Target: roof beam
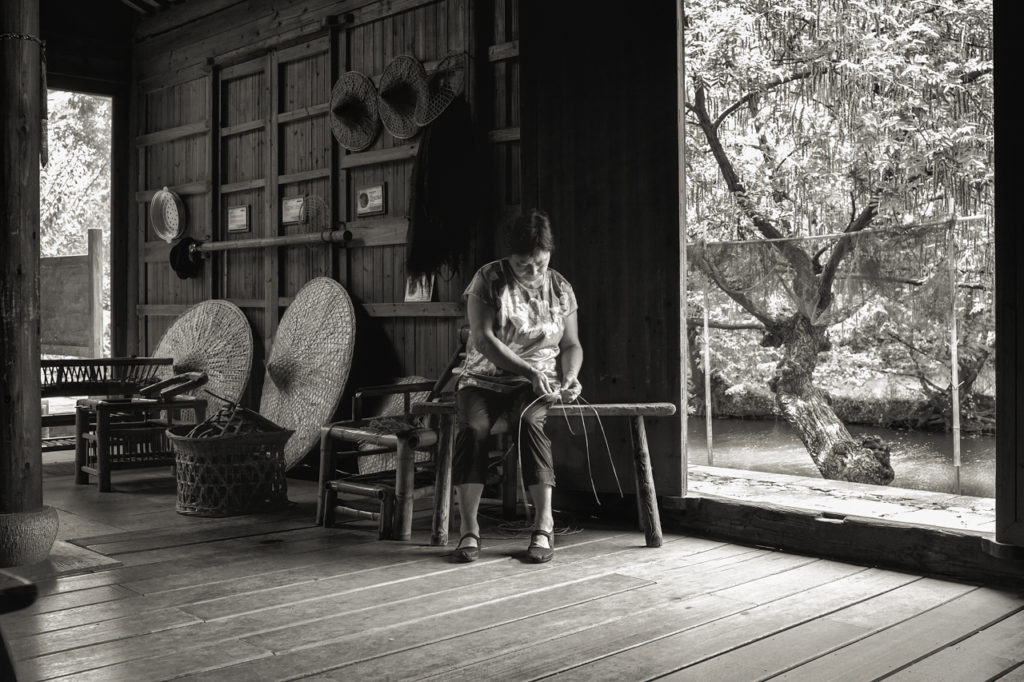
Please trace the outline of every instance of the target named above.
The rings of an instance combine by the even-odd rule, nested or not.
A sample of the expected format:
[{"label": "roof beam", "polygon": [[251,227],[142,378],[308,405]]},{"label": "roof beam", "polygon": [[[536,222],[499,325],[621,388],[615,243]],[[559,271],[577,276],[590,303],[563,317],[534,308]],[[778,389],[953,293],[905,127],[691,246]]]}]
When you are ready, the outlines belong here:
[{"label": "roof beam", "polygon": [[121,0],[122,3],[127,6],[139,13],[145,15],[150,14],[150,11],[140,2],[136,0]]}]

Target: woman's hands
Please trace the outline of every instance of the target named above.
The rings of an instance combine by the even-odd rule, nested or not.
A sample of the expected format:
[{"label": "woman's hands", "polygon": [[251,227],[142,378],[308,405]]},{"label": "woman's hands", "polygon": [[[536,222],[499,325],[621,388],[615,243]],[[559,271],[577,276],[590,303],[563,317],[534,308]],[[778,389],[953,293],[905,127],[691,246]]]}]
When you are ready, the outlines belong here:
[{"label": "woman's hands", "polygon": [[541,372],[534,371],[530,376],[533,391],[536,395],[545,397],[550,401],[574,402],[582,392],[582,386],[577,378],[571,375],[566,378],[564,385],[559,387],[557,383],[550,381],[548,377]]},{"label": "woman's hands", "polygon": [[555,384],[553,384],[545,374],[534,369],[529,376],[534,393],[539,396],[549,397],[550,400],[556,400],[559,395]]},{"label": "woman's hands", "polygon": [[566,378],[565,384],[561,387],[561,398],[562,402],[572,402],[576,400],[582,392],[582,386],[577,377],[571,375]]}]

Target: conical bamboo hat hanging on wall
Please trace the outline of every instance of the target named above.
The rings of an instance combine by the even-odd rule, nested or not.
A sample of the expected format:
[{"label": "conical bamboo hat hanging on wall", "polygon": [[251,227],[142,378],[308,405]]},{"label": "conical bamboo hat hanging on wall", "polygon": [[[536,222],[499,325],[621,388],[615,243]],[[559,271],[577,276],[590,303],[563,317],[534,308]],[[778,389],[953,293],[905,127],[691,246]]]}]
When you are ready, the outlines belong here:
[{"label": "conical bamboo hat hanging on wall", "polygon": [[416,110],[427,96],[427,76],[422,64],[412,56],[402,55],[393,59],[386,68],[380,79],[378,92],[379,106],[379,115],[385,127],[395,139],[406,139],[415,135],[420,127],[415,120]]},{"label": "conical bamboo hat hanging on wall", "polygon": [[250,374],[253,358],[253,344],[251,327],[243,312],[234,304],[224,300],[208,300],[193,306],[174,321],[161,338],[152,357],[171,357],[174,362],[170,368],[162,367],[159,373],[161,379],[187,372],[199,371],[207,373],[207,383],[195,391],[196,396],[207,400],[207,414],[213,414],[228,402],[236,403],[240,401]]},{"label": "conical bamboo hat hanging on wall", "polygon": [[281,318],[266,365],[266,373],[260,405],[260,414],[284,428],[295,431],[286,445],[284,454],[286,470],[298,463],[319,439],[321,427],[330,422],[339,404],[350,370],[354,347],[355,314],[351,299],[341,284],[327,277],[319,277],[308,282],[297,294]]},{"label": "conical bamboo hat hanging on wall", "polygon": [[364,74],[354,71],[349,71],[342,75],[333,87],[331,102],[331,125],[333,134],[341,146],[350,151],[361,151],[371,146],[378,134],[381,123],[378,111],[378,94],[372,80]]},{"label": "conical bamboo hat hanging on wall", "polygon": [[438,64],[437,68],[428,75],[426,81],[426,94],[418,101],[414,117],[415,123],[420,126],[428,125],[441,115],[454,99],[463,93],[465,88],[466,70],[466,53],[455,53],[447,56]]}]

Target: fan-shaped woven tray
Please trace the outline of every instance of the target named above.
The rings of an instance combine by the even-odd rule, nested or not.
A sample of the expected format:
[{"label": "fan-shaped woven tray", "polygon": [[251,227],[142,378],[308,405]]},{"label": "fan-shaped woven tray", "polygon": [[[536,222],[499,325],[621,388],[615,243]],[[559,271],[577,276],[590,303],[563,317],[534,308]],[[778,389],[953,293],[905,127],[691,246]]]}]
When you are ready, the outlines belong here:
[{"label": "fan-shaped woven tray", "polygon": [[295,432],[286,445],[284,454],[286,470],[298,463],[319,439],[319,429],[330,422],[337,408],[348,377],[354,348],[355,312],[349,295],[339,283],[329,278],[321,277],[309,281],[298,293],[283,315],[275,335],[267,366],[259,412],[281,427]]},{"label": "fan-shaped woven tray", "polygon": [[195,305],[175,320],[161,338],[154,353],[154,357],[171,357],[174,365],[161,368],[159,375],[161,379],[186,372],[197,371],[206,373],[209,381],[195,392],[194,396],[207,399],[207,413],[212,414],[225,405],[225,401],[237,403],[241,398],[250,374],[253,358],[253,344],[251,327],[243,312],[235,304],[222,300],[208,300]]}]

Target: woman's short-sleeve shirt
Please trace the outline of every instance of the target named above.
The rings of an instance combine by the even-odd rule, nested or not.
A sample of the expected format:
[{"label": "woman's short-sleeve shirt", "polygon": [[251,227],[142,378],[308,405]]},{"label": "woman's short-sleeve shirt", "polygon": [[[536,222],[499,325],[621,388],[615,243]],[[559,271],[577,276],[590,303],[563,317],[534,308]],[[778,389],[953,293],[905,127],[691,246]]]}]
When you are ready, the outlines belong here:
[{"label": "woman's short-sleeve shirt", "polygon": [[[577,301],[570,283],[559,273],[549,268],[541,284],[534,288],[526,286],[516,278],[506,258],[486,264],[478,270],[464,293],[464,298],[475,297],[495,311],[494,335],[522,359],[553,381],[558,379],[556,362],[567,316],[577,311]],[[476,349],[470,337],[459,383],[460,386],[476,386],[498,391],[508,391],[529,383],[528,378],[501,370]]]}]

